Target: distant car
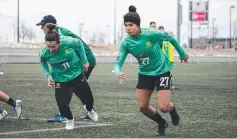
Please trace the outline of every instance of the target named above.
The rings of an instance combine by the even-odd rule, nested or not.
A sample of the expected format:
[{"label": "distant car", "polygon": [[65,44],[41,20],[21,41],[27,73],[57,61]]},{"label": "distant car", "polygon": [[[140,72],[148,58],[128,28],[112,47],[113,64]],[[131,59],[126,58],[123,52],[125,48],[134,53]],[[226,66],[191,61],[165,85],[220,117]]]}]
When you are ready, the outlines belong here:
[{"label": "distant car", "polygon": [[222,49],[222,45],[216,45],[215,48],[218,49]]}]

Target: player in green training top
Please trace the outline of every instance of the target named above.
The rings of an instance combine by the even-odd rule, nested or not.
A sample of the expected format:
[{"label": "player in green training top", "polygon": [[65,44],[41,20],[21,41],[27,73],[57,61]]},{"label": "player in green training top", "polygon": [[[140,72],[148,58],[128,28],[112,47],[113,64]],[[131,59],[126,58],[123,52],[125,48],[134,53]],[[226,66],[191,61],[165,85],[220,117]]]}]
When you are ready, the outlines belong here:
[{"label": "player in green training top", "polygon": [[[86,78],[89,79],[89,77],[92,71],[96,65],[96,59],[93,53],[86,43],[79,37],[75,34],[69,30],[58,26],[57,25],[56,30],[59,34],[61,38],[70,37],[80,39],[83,44],[85,50],[86,56],[90,65],[88,71],[86,72],[84,72]],[[57,24],[57,21],[54,16],[50,15],[47,15],[43,17],[43,18],[40,22],[35,25],[40,26],[41,26],[41,28],[46,34],[47,30],[46,24]],[[57,114],[48,120],[48,122],[61,122],[65,120],[66,120],[66,118],[61,116],[59,112],[59,114]],[[79,96],[79,97],[81,101],[84,106],[84,110],[85,108],[85,98],[82,97],[84,96]],[[87,113],[86,115],[81,117],[82,119],[87,120],[91,120]],[[73,88],[71,88],[70,92],[73,93]]]},{"label": "player in green training top", "polygon": [[170,62],[168,58],[162,51],[160,45],[164,40],[171,42],[178,52],[180,56],[181,60],[187,62],[188,56],[183,50],[175,39],[171,36],[167,34],[162,33],[157,30],[153,29],[140,29],[140,16],[136,11],[136,7],[130,5],[129,11],[124,17],[124,23],[128,36],[124,38],[122,42],[119,50],[119,54],[116,60],[115,69],[116,75],[119,79],[122,84],[125,77],[125,73],[121,70],[125,60],[128,53],[132,54],[133,56],[137,58],[139,65],[139,72],[137,88],[136,94],[137,98],[137,103],[139,111],[149,118],[158,123],[158,136],[165,136],[165,130],[168,125],[165,119],[162,118],[155,109],[149,105],[150,98],[155,87],[157,91],[157,101],[158,107],[163,113],[168,112],[170,113],[173,125],[177,126],[179,123],[179,116],[173,103],[171,103],[170,82],[170,71],[173,66]]},{"label": "player in green training top", "polygon": [[[61,115],[67,118],[66,129],[74,129],[74,119],[69,106],[70,100],[71,102],[72,93],[69,92],[71,87],[74,87],[74,92],[78,97],[82,95],[85,100],[85,104],[89,115],[92,120],[97,121],[98,119],[97,113],[93,109],[94,99],[89,85],[85,77],[83,72],[88,70],[89,65],[82,42],[78,39],[73,38],[69,37],[62,39],[60,39],[59,34],[55,30],[56,26],[51,24],[47,25],[48,30],[45,37],[46,45],[48,46],[43,47],[40,53],[40,62],[41,66],[45,73],[48,79],[48,84],[55,86],[55,95],[57,104]],[[52,69],[49,71],[48,63]]]}]

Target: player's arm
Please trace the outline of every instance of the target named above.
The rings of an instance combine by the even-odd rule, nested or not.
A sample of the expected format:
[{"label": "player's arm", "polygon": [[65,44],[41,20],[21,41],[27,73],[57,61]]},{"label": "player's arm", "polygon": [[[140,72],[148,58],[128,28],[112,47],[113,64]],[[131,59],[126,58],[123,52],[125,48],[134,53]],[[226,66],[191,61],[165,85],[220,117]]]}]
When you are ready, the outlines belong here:
[{"label": "player's arm", "polygon": [[44,72],[47,78],[51,77],[51,76],[49,68],[47,61],[47,60],[44,59],[42,55],[40,55],[40,65]]},{"label": "player's arm", "polygon": [[185,60],[183,61],[187,62],[188,56],[181,47],[175,38],[167,33],[162,33],[157,31],[156,33],[157,37],[159,40],[160,41],[168,41],[172,44],[179,54],[181,60]]},{"label": "player's arm", "polygon": [[83,65],[88,64],[89,66],[89,63],[87,59],[85,51],[84,46],[81,40],[77,39],[74,40],[72,45],[74,49],[78,55],[81,59],[81,62]]},{"label": "player's arm", "polygon": [[46,46],[44,47],[43,48],[39,54],[40,56],[40,65],[44,72],[47,78],[48,82],[48,86],[53,86],[54,84],[51,73],[50,72],[47,60],[44,56],[44,55],[48,48]]},{"label": "player's arm", "polygon": [[119,53],[116,59],[116,62],[114,68],[117,78],[122,71],[122,67],[128,54],[128,52],[126,48],[126,46],[124,42],[122,42],[120,48],[119,49]]}]

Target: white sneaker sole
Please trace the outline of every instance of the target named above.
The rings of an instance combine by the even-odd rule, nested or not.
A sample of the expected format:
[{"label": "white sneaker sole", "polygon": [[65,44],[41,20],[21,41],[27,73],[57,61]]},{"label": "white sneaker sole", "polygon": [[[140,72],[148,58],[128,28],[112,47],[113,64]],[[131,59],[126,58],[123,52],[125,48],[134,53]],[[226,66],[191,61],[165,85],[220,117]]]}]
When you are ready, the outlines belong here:
[{"label": "white sneaker sole", "polygon": [[66,130],[73,130],[75,128],[73,127],[66,127]]},{"label": "white sneaker sole", "polygon": [[4,117],[1,118],[3,119],[0,119],[0,121],[6,118],[8,115],[7,113]]},{"label": "white sneaker sole", "polygon": [[[17,118],[20,119],[22,114],[23,102],[21,99],[20,108],[21,110],[19,115],[19,117],[17,112],[16,111],[17,115]],[[18,105],[18,107],[19,107],[19,106]]]}]

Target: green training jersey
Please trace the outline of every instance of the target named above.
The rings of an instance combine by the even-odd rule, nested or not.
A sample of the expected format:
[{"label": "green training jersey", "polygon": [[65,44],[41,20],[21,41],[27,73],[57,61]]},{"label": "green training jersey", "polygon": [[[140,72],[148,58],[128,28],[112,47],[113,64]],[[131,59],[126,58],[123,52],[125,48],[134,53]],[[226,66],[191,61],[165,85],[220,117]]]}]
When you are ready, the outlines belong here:
[{"label": "green training jersey", "polygon": [[90,65],[95,66],[96,64],[96,59],[93,53],[86,43],[79,37],[75,34],[69,30],[61,27],[57,27],[56,30],[59,34],[60,36],[60,38],[69,37],[80,39],[83,44],[86,54],[86,56]]},{"label": "green training jersey", "polygon": [[[83,45],[83,44],[79,39],[71,38],[67,37],[69,38],[62,39],[61,38],[60,45],[57,52],[52,54],[49,50],[47,46],[44,46],[40,52],[40,64],[47,77],[52,76],[53,81],[61,82],[65,82],[73,80],[75,78],[80,75],[83,71],[83,65],[85,64],[89,64],[86,57],[85,52]],[[50,70],[48,65],[48,64],[50,65]]]},{"label": "green training jersey", "polygon": [[126,58],[129,53],[133,55],[138,61],[139,67],[139,74],[145,75],[156,76],[160,75],[171,70],[173,66],[170,62],[168,56],[165,55],[160,46],[161,45],[163,41],[169,41],[175,48],[178,52],[180,56],[181,59],[185,58],[186,54],[180,46],[176,40],[176,39],[166,33],[162,33],[155,29],[141,29],[141,32],[139,36],[127,36],[122,40],[121,45],[119,50],[119,54],[116,60],[115,69],[117,77],[119,72],[120,72]]}]

